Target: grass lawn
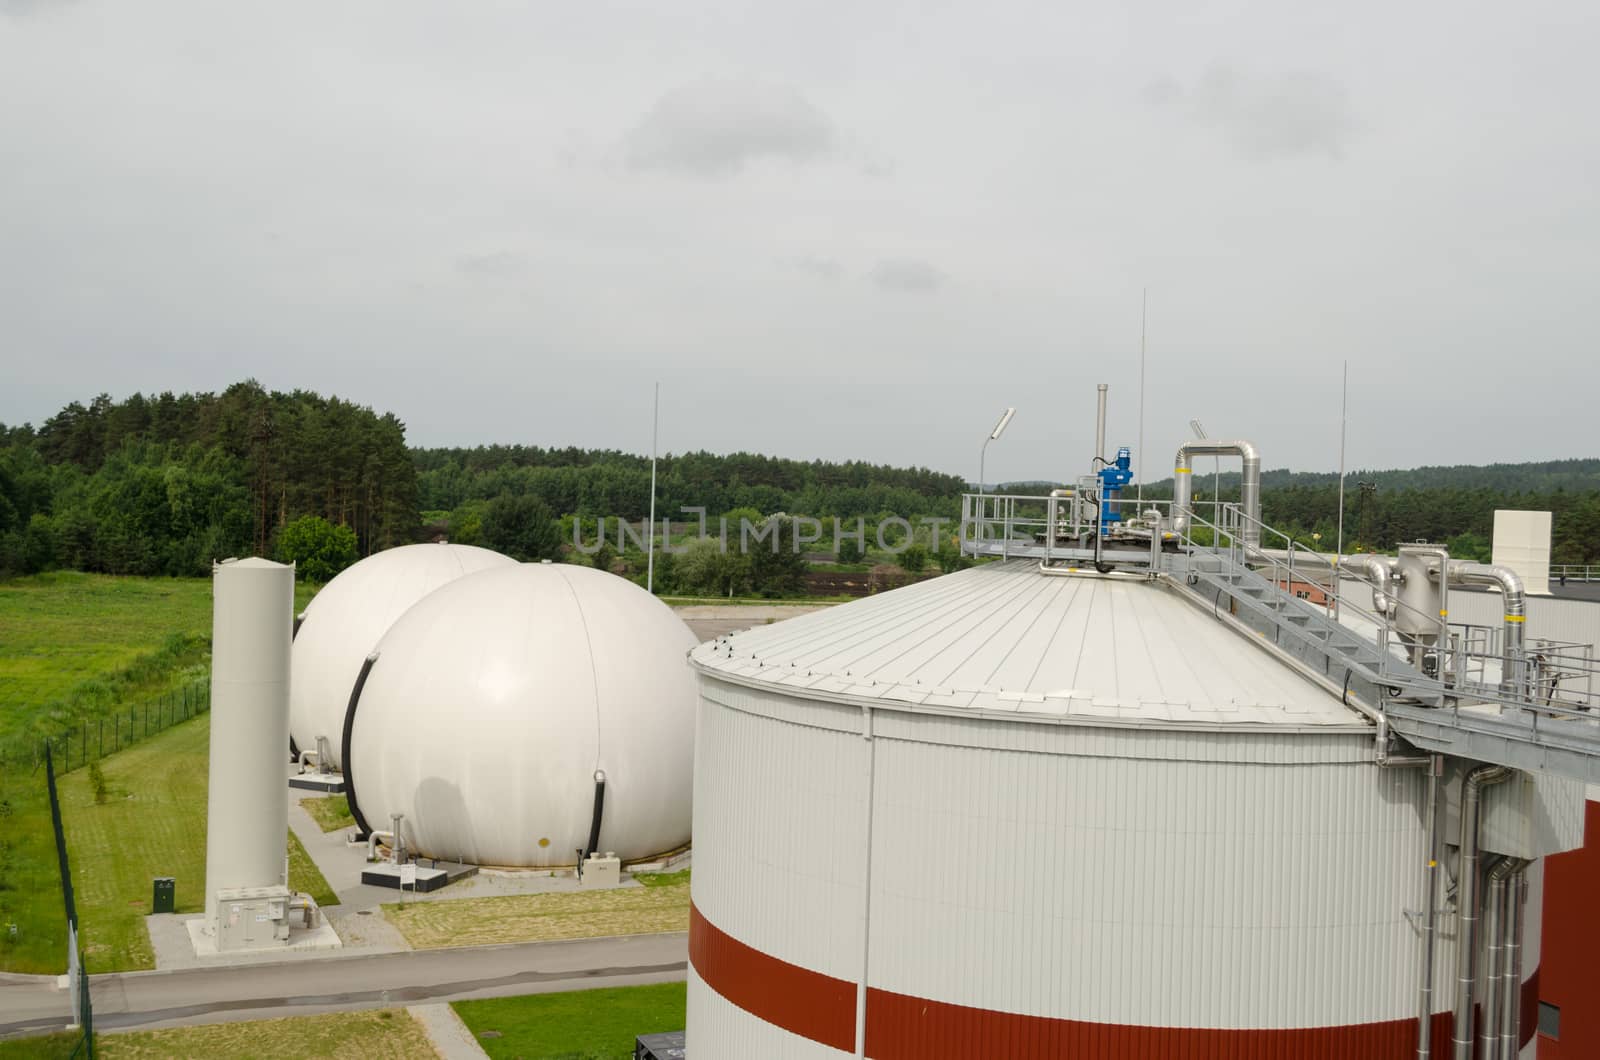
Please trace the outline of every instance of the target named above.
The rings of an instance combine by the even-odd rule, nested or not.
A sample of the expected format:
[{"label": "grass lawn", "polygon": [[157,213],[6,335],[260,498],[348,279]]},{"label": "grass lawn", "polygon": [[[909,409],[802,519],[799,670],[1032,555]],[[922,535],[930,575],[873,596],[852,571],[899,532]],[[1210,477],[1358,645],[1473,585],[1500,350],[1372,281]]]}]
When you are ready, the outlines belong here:
[{"label": "grass lawn", "polygon": [[334,795],[303,798],[300,803],[324,833],[334,831],[355,825],[354,819],[349,808],[347,795]]},{"label": "grass lawn", "polygon": [[100,678],[133,662],[140,654],[154,650],[175,633],[209,637],[211,624],[210,582],[205,579],[147,579],[65,572],[58,572],[0,582],[0,716],[11,717],[65,695],[77,682]]},{"label": "grass lawn", "polygon": [[686,873],[683,880],[658,886],[624,887],[608,890],[564,892],[442,901],[384,904],[384,915],[416,949],[684,931],[688,930],[689,886]]},{"label": "grass lawn", "polygon": [[686,886],[691,882],[691,869],[683,869],[675,872],[641,872],[634,875],[635,880],[643,886],[648,887],[667,887]]},{"label": "grass lawn", "polygon": [[[65,926],[42,767],[33,766],[33,735],[58,732],[66,722],[106,716],[207,682],[212,590],[209,579],[150,579],[58,572],[0,582],[0,750],[22,746],[26,754],[0,757],[0,970],[37,973],[63,972]],[[87,943],[97,948],[89,966],[96,971],[152,966],[139,915],[148,910],[151,875],[178,875],[180,908],[197,909],[203,883],[205,794],[208,720],[202,717],[106,758],[101,765],[114,796],[104,805],[94,805],[86,769],[61,776],[67,831]],[[326,892],[326,883],[298,874],[292,882],[301,889]],[[296,607],[303,607],[317,587],[297,584]],[[115,726],[106,725],[105,749],[115,744]],[[70,744],[74,761],[84,750],[81,738]],[[99,745],[100,725],[91,724],[91,744]],[[166,720],[151,706],[151,721]]]},{"label": "grass lawn", "polygon": [[[117,709],[207,677],[211,615],[211,580],[120,577],[72,572],[55,572],[0,582],[0,748],[110,714]],[[296,607],[303,607],[317,587],[297,583]]]},{"label": "grass lawn", "polygon": [[255,1021],[225,1023],[149,1031],[96,1035],[97,1056],[113,1060],[164,1060],[175,1057],[203,1057],[213,1060],[357,1060],[370,1057],[434,1057],[438,1056],[421,1025],[403,1009],[374,1010]]},{"label": "grass lawn", "polygon": [[27,1038],[0,1040],[0,1060],[66,1060],[81,1041],[81,1035],[69,1032],[64,1032]]},{"label": "grass lawn", "polygon": [[684,982],[589,990],[451,1003],[488,1055],[498,1060],[631,1060],[636,1035],[684,1029],[687,991]]},{"label": "grass lawn", "polygon": [[[209,735],[209,714],[164,731],[101,761],[109,797],[97,804],[87,769],[58,778],[87,966],[92,973],[154,968],[154,957],[143,919],[150,910],[152,878],[165,875],[176,877],[178,913],[203,910]],[[12,873],[33,887],[0,891],[0,914],[19,924],[19,942],[9,947],[0,934],[0,969],[27,972],[64,971],[63,916],[42,771],[32,777],[26,799],[7,820],[6,836],[18,836]],[[290,887],[313,894],[321,904],[336,901],[332,890],[290,833]]]}]

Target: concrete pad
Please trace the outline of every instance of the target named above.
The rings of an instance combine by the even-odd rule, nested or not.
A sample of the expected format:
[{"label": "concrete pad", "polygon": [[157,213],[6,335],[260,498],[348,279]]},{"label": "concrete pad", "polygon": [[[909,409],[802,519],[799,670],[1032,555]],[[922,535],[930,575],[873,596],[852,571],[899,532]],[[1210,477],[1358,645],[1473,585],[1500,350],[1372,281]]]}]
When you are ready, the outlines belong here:
[{"label": "concrete pad", "polygon": [[327,794],[345,793],[346,785],[343,776],[339,774],[322,774],[309,772],[302,774],[295,773],[289,777],[288,784],[291,788]]},{"label": "concrete pad", "polygon": [[336,930],[325,918],[319,915],[317,925],[310,929],[291,927],[289,940],[282,942],[270,942],[250,949],[219,952],[214,938],[206,933],[204,916],[195,916],[185,920],[183,924],[196,957],[201,961],[227,963],[234,955],[265,955],[278,959],[288,956],[320,951],[340,950],[343,944]]}]

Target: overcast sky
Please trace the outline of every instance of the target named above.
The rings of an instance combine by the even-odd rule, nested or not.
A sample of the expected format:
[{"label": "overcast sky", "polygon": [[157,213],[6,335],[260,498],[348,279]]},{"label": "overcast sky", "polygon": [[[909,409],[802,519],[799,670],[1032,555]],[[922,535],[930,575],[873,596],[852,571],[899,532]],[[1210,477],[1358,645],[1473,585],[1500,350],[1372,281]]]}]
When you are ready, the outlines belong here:
[{"label": "overcast sky", "polygon": [[1146,470],[1162,478],[1189,422],[1258,442],[1268,466],[1331,470],[1338,463],[1340,362],[1349,359],[1351,467],[1597,456],[1600,240],[1600,8],[1583,2],[1479,3],[834,3],[208,3],[0,0],[0,422],[41,421],[68,401],[104,392],[216,390],[242,378],[336,394],[400,415],[414,445],[522,442],[649,450],[651,382],[662,382],[661,447],[914,463],[976,477],[980,443],[1005,405],[1019,408],[1011,429],[988,450],[990,480],[1080,475],[1091,456],[1095,382],[1112,383],[1110,445],[1137,444],[1141,289],[1149,287]]}]

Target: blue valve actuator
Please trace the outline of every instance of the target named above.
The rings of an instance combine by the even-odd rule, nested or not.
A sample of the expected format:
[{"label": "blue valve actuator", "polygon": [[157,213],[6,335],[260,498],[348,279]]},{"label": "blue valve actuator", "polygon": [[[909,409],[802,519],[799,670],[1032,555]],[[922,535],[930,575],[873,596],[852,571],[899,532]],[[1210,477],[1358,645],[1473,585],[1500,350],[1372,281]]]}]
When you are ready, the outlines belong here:
[{"label": "blue valve actuator", "polygon": [[1131,450],[1127,447],[1120,447],[1117,452],[1115,462],[1103,466],[1097,473],[1101,483],[1101,518],[1103,523],[1114,523],[1122,521],[1122,515],[1120,509],[1120,492],[1133,480],[1133,473],[1131,469]]}]

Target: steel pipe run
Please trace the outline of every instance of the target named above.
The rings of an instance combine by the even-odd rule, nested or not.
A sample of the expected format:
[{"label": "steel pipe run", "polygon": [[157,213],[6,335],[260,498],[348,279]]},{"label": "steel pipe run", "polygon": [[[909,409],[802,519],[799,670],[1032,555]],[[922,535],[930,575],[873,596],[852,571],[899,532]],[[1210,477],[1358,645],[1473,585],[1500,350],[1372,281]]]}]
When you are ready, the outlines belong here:
[{"label": "steel pipe run", "polygon": [[1465,583],[1498,587],[1503,595],[1504,629],[1502,641],[1502,671],[1500,687],[1502,693],[1522,695],[1527,693],[1525,675],[1521,673],[1525,643],[1526,595],[1523,581],[1515,571],[1505,567],[1453,560],[1448,565],[1448,578]]},{"label": "steel pipe run", "polygon": [[1486,914],[1484,926],[1487,949],[1484,974],[1485,987],[1479,1036],[1479,1057],[1494,1060],[1499,1054],[1506,1010],[1511,963],[1509,957],[1512,934],[1509,900],[1516,892],[1517,877],[1527,868],[1528,860],[1516,857],[1503,857],[1489,871],[1485,899]]},{"label": "steel pipe run", "polygon": [[1463,780],[1460,808],[1460,831],[1457,906],[1457,978],[1455,1006],[1453,1016],[1453,1060],[1473,1060],[1473,1013],[1478,919],[1480,915],[1478,903],[1480,793],[1482,788],[1508,780],[1513,771],[1507,767],[1496,765],[1480,765],[1469,771]]},{"label": "steel pipe run", "polygon": [[1173,531],[1183,533],[1189,526],[1192,491],[1192,459],[1199,455],[1238,455],[1242,458],[1241,505],[1246,518],[1239,537],[1247,548],[1258,548],[1260,544],[1261,510],[1260,492],[1261,460],[1259,452],[1252,442],[1241,440],[1228,441],[1192,441],[1179,446],[1176,454],[1174,472]]},{"label": "steel pipe run", "polygon": [[1443,768],[1443,755],[1434,754],[1429,757],[1426,815],[1425,889],[1422,966],[1420,992],[1418,1044],[1417,1051],[1418,1060],[1429,1060],[1431,1051],[1431,1035],[1434,1005],[1433,998],[1434,965],[1437,930],[1439,801],[1438,794]]},{"label": "steel pipe run", "polygon": [[1504,894],[1506,877],[1514,870],[1514,859],[1501,857],[1485,863],[1488,867],[1483,893],[1483,910],[1482,929],[1484,937],[1481,1000],[1478,1004],[1478,1018],[1479,1058],[1492,1058],[1498,1045],[1499,994],[1502,971]]},{"label": "steel pipe run", "polygon": [[1526,872],[1529,862],[1524,862],[1507,886],[1506,943],[1503,952],[1506,973],[1502,985],[1502,1013],[1500,1021],[1500,1060],[1516,1060],[1520,1051],[1520,1033],[1522,966],[1521,940],[1524,908],[1528,887]]},{"label": "steel pipe run", "polygon": [[1382,618],[1392,618],[1396,607],[1392,585],[1393,565],[1399,561],[1394,558],[1367,554],[1359,558],[1359,570],[1372,583],[1372,603],[1374,611]]}]

